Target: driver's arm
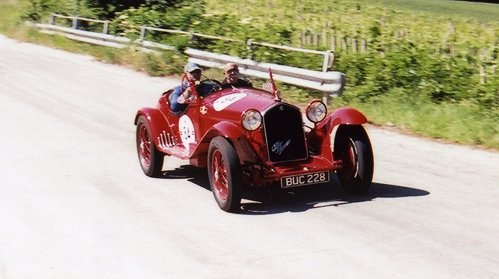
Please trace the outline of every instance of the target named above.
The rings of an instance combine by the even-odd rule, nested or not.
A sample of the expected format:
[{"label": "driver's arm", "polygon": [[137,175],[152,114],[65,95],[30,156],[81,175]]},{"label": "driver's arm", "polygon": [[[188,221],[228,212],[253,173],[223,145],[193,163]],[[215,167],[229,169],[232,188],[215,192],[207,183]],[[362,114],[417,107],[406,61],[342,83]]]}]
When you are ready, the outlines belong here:
[{"label": "driver's arm", "polygon": [[187,89],[183,91],[181,95],[178,97],[177,102],[181,104],[185,104],[191,102],[192,100],[193,95],[192,94],[190,88],[187,88]]}]

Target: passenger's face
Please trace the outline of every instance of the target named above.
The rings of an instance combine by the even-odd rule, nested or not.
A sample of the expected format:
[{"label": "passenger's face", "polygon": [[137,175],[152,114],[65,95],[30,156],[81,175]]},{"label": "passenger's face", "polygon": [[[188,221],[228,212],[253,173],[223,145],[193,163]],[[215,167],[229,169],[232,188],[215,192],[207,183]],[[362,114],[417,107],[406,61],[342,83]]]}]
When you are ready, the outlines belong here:
[{"label": "passenger's face", "polygon": [[237,68],[233,68],[231,69],[230,69],[225,72],[225,76],[228,82],[230,83],[234,83],[237,81],[239,74],[239,70]]}]

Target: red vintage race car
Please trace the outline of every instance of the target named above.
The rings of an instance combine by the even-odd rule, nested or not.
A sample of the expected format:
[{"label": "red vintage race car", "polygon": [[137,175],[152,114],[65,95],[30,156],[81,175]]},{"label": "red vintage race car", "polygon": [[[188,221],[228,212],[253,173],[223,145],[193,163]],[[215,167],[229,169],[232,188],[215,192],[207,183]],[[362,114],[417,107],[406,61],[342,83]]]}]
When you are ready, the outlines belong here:
[{"label": "red vintage race car", "polygon": [[[198,85],[190,84],[194,98],[185,111],[179,114],[171,111],[169,99],[172,89],[162,94],[155,108],[146,107],[139,110],[135,118],[136,130],[136,143],[139,161],[143,171],[147,176],[154,177],[161,176],[165,155],[188,159],[193,166],[207,168],[210,186],[217,203],[222,210],[232,212],[240,210],[242,187],[269,187],[276,184],[283,188],[295,187],[323,183],[332,183],[331,175],[335,173],[343,189],[349,193],[362,194],[369,190],[373,174],[373,155],[370,140],[362,124],[368,123],[366,117],[360,112],[352,108],[345,107],[328,114],[326,105],[321,100],[314,100],[309,103],[304,112],[311,124],[304,124],[302,111],[298,107],[282,101],[272,80],[272,92],[254,88],[229,88],[221,90],[217,81],[206,79]],[[200,88],[205,92],[201,95]]]}]

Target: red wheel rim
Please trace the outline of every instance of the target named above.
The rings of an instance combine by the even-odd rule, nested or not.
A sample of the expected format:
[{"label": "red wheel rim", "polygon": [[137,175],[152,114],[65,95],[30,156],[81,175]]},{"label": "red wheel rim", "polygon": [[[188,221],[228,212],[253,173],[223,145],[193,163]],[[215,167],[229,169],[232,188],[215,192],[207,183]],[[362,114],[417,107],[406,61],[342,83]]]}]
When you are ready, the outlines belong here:
[{"label": "red wheel rim", "polygon": [[151,153],[149,136],[147,128],[145,125],[141,125],[139,129],[139,141],[138,145],[140,161],[141,165],[146,169],[150,168],[151,160]]},{"label": "red wheel rim", "polygon": [[343,163],[344,169],[344,173],[349,177],[356,177],[358,172],[358,157],[356,148],[354,143],[351,139],[347,142],[348,147],[345,153],[345,162]]},{"label": "red wheel rim", "polygon": [[222,154],[219,150],[215,150],[213,154],[212,167],[212,173],[214,190],[217,197],[221,200],[226,200],[228,195],[228,187],[227,170],[223,159]]}]

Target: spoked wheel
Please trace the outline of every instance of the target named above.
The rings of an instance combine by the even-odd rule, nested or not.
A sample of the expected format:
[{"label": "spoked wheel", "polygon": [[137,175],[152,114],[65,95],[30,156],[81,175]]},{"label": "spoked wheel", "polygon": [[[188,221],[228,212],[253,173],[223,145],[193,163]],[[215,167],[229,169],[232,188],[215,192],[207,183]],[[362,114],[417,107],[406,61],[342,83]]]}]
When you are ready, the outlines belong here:
[{"label": "spoked wheel", "polygon": [[241,195],[241,173],[238,156],[234,148],[227,140],[222,137],[216,137],[211,141],[208,153],[208,172],[211,189],[217,203],[222,210],[229,212],[235,212],[240,209]]},{"label": "spoked wheel", "polygon": [[164,154],[159,151],[156,147],[152,139],[150,129],[148,124],[143,115],[137,120],[136,140],[136,144],[138,156],[139,161],[143,171],[147,176],[153,177],[157,177],[161,175],[162,167],[164,159]]},{"label": "spoked wheel", "polygon": [[338,129],[335,137],[334,148],[334,156],[335,160],[342,160],[342,168],[337,171],[339,181],[343,189],[347,192],[354,194],[364,194],[369,190],[372,181],[374,164],[373,159],[372,147],[368,136],[363,127],[359,125],[354,126],[342,125]]}]

